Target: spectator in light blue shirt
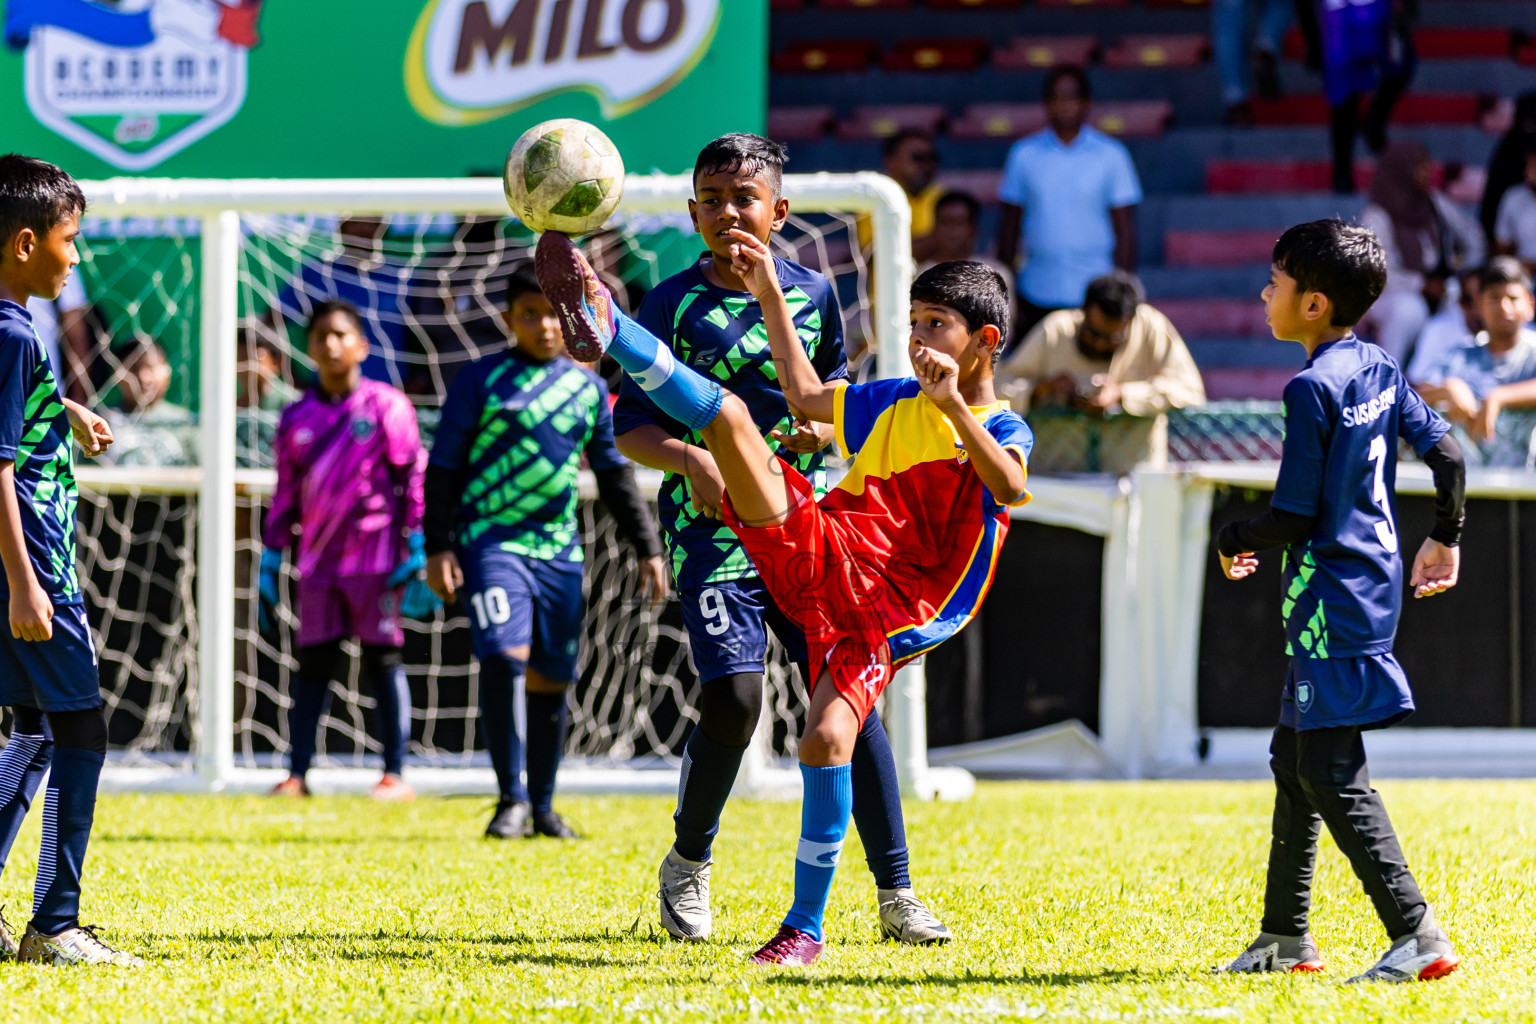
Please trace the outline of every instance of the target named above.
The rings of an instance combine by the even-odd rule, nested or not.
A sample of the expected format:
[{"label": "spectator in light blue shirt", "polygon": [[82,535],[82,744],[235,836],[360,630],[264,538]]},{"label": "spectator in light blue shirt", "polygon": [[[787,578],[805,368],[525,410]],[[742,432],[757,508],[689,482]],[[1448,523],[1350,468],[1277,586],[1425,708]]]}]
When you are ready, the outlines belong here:
[{"label": "spectator in light blue shirt", "polygon": [[998,257],[1003,263],[1014,266],[1022,226],[1025,262],[1017,278],[1021,309],[1015,335],[1020,338],[1051,310],[1080,307],[1088,282],[1115,268],[1133,272],[1136,253],[1135,208],[1143,193],[1129,154],[1121,143],[1085,124],[1090,97],[1088,77],[1079,67],[1057,67],[1046,78],[1044,97],[1050,126],[1015,143],[1008,156],[998,194],[1002,204],[998,236]]}]

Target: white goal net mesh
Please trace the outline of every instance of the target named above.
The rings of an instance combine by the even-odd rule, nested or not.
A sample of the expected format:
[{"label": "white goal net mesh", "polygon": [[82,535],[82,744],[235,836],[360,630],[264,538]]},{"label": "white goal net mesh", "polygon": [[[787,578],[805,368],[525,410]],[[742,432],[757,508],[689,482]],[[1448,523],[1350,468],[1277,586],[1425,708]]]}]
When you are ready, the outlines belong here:
[{"label": "white goal net mesh", "polygon": [[[87,217],[82,244],[83,307],[59,309],[60,352],[73,395],[109,410],[120,439],[105,470],[82,470],[78,566],[99,640],[112,747],[128,760],[174,760],[196,744],[197,642],[195,559],[197,526],[199,221],[192,217],[118,219]],[[270,487],[270,444],[281,407],[311,380],[303,326],[316,303],[340,297],[362,309],[371,338],[369,374],[403,389],[417,406],[424,439],[429,445],[448,382],[468,362],[507,343],[499,318],[507,277],[530,256],[533,237],[512,219],[434,214],[357,218],[336,212],[243,215],[239,267],[238,462],[250,472],[236,502],[234,754],[237,767],[279,764],[289,745],[287,710],[296,664],[289,570],[278,630],[259,632],[254,588],[260,529]],[[634,557],[597,501],[582,500],[589,608],[568,753],[596,761],[675,760],[691,726],[697,686],[676,601],[651,609],[639,599]],[[477,679],[464,610],[452,606],[428,622],[408,622],[405,661],[412,697],[411,763],[453,766],[476,762],[479,752]],[[873,337],[869,262],[858,246],[857,217],[846,213],[795,214],[777,243],[778,252],[832,276],[844,308],[845,337],[855,372],[869,362],[864,340]],[[648,288],[690,263],[702,250],[683,214],[637,217],[586,242],[587,252],[623,302],[636,307]],[[317,747],[320,758],[351,765],[380,750],[369,721],[374,704],[353,657],[336,681]],[[775,752],[792,756],[805,690],[778,645],[770,645],[769,704]]]}]

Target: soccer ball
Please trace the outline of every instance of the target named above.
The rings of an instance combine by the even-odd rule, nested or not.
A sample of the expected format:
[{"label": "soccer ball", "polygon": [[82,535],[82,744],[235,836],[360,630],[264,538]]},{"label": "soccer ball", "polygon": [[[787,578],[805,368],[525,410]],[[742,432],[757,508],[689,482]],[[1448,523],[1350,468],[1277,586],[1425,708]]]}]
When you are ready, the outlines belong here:
[{"label": "soccer ball", "polygon": [[618,205],[623,191],[624,167],[619,153],[608,137],[595,126],[576,119],[564,118],[542,122],[524,133],[511,150],[504,171],[504,189],[511,211],[534,232],[557,231],[571,235],[585,234],[599,229]]}]

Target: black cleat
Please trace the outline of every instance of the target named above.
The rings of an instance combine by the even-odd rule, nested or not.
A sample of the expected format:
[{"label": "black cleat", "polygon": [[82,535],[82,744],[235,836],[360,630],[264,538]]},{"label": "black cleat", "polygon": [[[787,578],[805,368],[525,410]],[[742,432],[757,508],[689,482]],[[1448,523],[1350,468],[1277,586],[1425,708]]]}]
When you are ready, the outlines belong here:
[{"label": "black cleat", "polygon": [[498,802],[494,815],[485,831],[485,837],[499,839],[523,838],[531,835],[530,816],[530,803],[503,800]]},{"label": "black cleat", "polygon": [[586,838],[583,834],[577,832],[564,821],[559,814],[552,811],[534,813],[532,825],[533,834],[559,839],[577,840]]}]

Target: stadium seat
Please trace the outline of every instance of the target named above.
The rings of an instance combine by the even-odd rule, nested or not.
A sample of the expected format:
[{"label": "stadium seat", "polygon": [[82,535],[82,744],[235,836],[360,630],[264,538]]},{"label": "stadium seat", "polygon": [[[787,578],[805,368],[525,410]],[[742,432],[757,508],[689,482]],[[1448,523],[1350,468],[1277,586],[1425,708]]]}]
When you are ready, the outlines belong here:
[{"label": "stadium seat", "polygon": [[1151,138],[1161,136],[1172,120],[1174,112],[1172,103],[1162,100],[1137,100],[1133,101],[1101,101],[1093,103],[1089,111],[1089,121],[1099,130],[1111,135],[1129,138]]},{"label": "stadium seat", "polygon": [[[1490,103],[1473,94],[1449,93],[1410,93],[1399,102],[1393,113],[1392,122],[1400,124],[1476,124]],[[1253,121],[1258,126],[1321,125],[1328,123],[1329,107],[1322,95],[1291,95],[1275,101],[1252,100]]]},{"label": "stadium seat", "polygon": [[771,0],[770,5],[770,11],[794,11],[803,9],[806,5],[806,0]]},{"label": "stadium seat", "polygon": [[1240,368],[1210,367],[1201,370],[1208,401],[1250,399],[1278,401],[1283,397],[1285,387],[1296,373],[1293,369],[1275,368]]},{"label": "stadium seat", "polygon": [[905,8],[913,6],[913,0],[820,0],[819,6],[826,9],[897,8]]},{"label": "stadium seat", "polygon": [[1178,35],[1127,35],[1104,53],[1105,67],[1120,69],[1157,68],[1188,68],[1197,67],[1204,63],[1211,51],[1207,35],[1197,33]]},{"label": "stadium seat", "polygon": [[767,126],[769,137],[779,140],[793,140],[800,141],[820,139],[826,134],[834,122],[835,116],[832,106],[821,105],[817,106],[794,106],[769,108]]},{"label": "stadium seat", "polygon": [[939,39],[935,40],[903,40],[883,56],[882,65],[885,70],[893,72],[916,71],[969,72],[977,70],[981,65],[987,52],[987,42],[979,39]]},{"label": "stadium seat", "polygon": [[792,44],[772,57],[771,66],[774,73],[790,73],[807,72],[818,73],[841,72],[856,72],[865,70],[878,58],[879,46],[872,40],[830,40],[817,42],[800,42]]},{"label": "stadium seat", "polygon": [[1422,28],[1414,31],[1414,43],[1418,56],[1422,59],[1451,58],[1481,58],[1508,59],[1513,51],[1514,35],[1508,28],[1457,28],[1437,26],[1433,28]]},{"label": "stadium seat", "polygon": [[[1206,191],[1220,194],[1264,194],[1327,191],[1331,186],[1331,165],[1328,161],[1216,159],[1206,163]],[[1368,189],[1374,177],[1374,161],[1367,159],[1355,161],[1355,183],[1360,190]],[[1436,161],[1431,164],[1431,184],[1437,188],[1446,188],[1446,167]]]},{"label": "stadium seat", "polygon": [[931,8],[945,9],[966,8],[988,8],[992,9],[1007,8],[1016,8],[1022,6],[1024,0],[927,0],[927,6]]},{"label": "stadium seat", "polygon": [[955,139],[974,140],[1022,137],[1043,128],[1047,122],[1043,104],[982,103],[968,106],[961,117],[952,122],[950,132]]},{"label": "stadium seat", "polygon": [[1129,0],[1035,0],[1038,7],[1124,7],[1129,5]]},{"label": "stadium seat", "polygon": [[1001,169],[972,169],[940,171],[936,179],[949,191],[968,193],[983,204],[991,204],[998,201],[998,189],[1002,176]]},{"label": "stadium seat", "polygon": [[1170,299],[1155,301],[1154,306],[1167,316],[1185,338],[1266,338],[1271,336],[1263,306],[1255,296],[1244,299]]},{"label": "stadium seat", "polygon": [[852,115],[840,121],[837,127],[837,137],[846,140],[865,140],[885,138],[905,129],[915,129],[936,133],[946,118],[945,108],[939,104],[904,104],[900,105],[872,105],[855,108]]},{"label": "stadium seat", "polygon": [[1022,70],[1045,69],[1060,65],[1085,66],[1093,62],[1099,51],[1098,39],[1090,34],[1053,37],[1016,37],[1007,45],[993,51],[992,65],[1001,70]]},{"label": "stadium seat", "polygon": [[1523,44],[1518,47],[1515,53],[1515,59],[1522,65],[1530,66],[1536,64],[1536,41],[1531,41]]},{"label": "stadium seat", "polygon": [[1212,267],[1248,264],[1269,265],[1277,235],[1273,229],[1256,229],[1229,231],[1215,230],[1180,230],[1168,230],[1164,235],[1164,265],[1171,267]]}]

